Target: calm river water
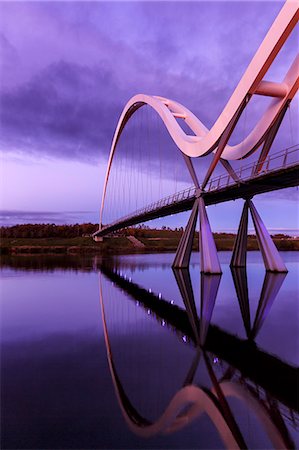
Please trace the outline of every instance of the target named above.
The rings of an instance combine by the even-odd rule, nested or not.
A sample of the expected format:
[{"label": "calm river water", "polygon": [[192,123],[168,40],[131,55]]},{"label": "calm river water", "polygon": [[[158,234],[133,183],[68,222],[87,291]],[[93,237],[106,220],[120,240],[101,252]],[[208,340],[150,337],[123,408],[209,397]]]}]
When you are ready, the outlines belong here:
[{"label": "calm river water", "polygon": [[151,254],[118,256],[105,259],[55,256],[2,257],[1,275],[1,449],[196,449],[247,448],[251,449],[296,448],[299,444],[298,383],[299,337],[298,252],[283,252],[282,256],[289,270],[287,275],[266,275],[259,252],[249,252],[247,270],[229,270],[230,253],[221,252],[222,276],[200,276],[198,253],[193,256],[190,271],[171,271],[174,254]]}]

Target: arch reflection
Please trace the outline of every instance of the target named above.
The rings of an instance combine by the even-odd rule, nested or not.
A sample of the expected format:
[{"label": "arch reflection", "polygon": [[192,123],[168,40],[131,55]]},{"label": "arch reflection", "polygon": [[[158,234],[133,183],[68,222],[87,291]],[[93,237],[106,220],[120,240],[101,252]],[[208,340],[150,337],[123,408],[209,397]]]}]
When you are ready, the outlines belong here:
[{"label": "arch reflection", "polygon": [[[262,366],[267,368],[269,379],[273,370],[277,369],[284,375],[284,379],[294,380],[294,369],[279,360],[275,360],[254,347],[249,347],[236,338],[230,342],[242,347],[243,357],[249,361],[243,372],[244,364],[233,365],[223,350],[221,342],[217,342],[218,338],[228,339],[226,331],[218,330],[210,324],[221,277],[202,275],[200,317],[197,315],[196,303],[189,272],[185,270],[176,270],[174,274],[186,309],[184,311],[152,293],[125,279],[111,269],[104,267],[102,273],[120,287],[135,300],[134,292],[148,309],[150,303],[158,318],[162,317],[175,328],[178,333],[182,332],[182,318],[186,317],[189,323],[188,334],[192,343],[196,348],[196,354],[181,389],[175,392],[161,416],[152,422],[137,411],[128,397],[115,367],[106,320],[101,278],[100,274],[100,292],[105,341],[108,361],[117,399],[123,415],[130,429],[135,433],[144,437],[172,433],[183,428],[206,412],[214,424],[226,448],[247,448],[228,401],[231,397],[239,399],[257,418],[271,441],[274,448],[296,448],[286,426],[280,410],[282,401],[291,410],[296,411],[290,399],[287,385],[281,386],[277,396],[273,396],[273,383],[269,382],[269,390],[265,378],[262,384],[257,384],[250,368],[252,361],[262,360]],[[253,326],[246,328],[252,339],[257,334],[282,284],[284,277],[265,277]],[[243,317],[249,312],[247,280],[242,273],[234,274],[235,286],[238,286],[238,300],[242,299]],[[194,379],[200,360],[204,362],[210,378],[212,388],[196,385]],[[227,365],[226,370],[220,376],[215,373],[212,362],[216,355],[221,356]],[[235,348],[230,348],[229,352],[234,353]]]}]

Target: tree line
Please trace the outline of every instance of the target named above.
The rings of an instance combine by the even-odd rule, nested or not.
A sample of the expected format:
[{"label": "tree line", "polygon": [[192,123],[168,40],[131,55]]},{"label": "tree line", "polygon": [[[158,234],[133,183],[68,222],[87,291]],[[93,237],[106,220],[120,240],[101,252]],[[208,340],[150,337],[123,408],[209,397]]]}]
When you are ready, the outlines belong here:
[{"label": "tree line", "polygon": [[51,238],[60,237],[71,238],[90,235],[98,229],[98,224],[86,223],[84,224],[63,225],[49,224],[27,224],[17,225],[6,227],[0,227],[0,238]]},{"label": "tree line", "polygon": [[[0,238],[63,238],[86,237],[91,235],[98,230],[98,224],[85,223],[83,224],[62,225],[50,224],[23,224],[5,227],[0,227]],[[143,237],[160,237],[180,235],[183,231],[183,227],[172,228],[164,226],[160,228],[152,228],[144,224],[139,224],[139,225],[120,230],[114,233],[116,236],[126,236],[131,235],[142,238]],[[227,239],[236,237],[234,233],[219,233],[213,233],[216,239]],[[280,233],[273,236],[275,240],[292,239],[290,236]],[[248,235],[249,240],[255,239],[255,235]]]}]

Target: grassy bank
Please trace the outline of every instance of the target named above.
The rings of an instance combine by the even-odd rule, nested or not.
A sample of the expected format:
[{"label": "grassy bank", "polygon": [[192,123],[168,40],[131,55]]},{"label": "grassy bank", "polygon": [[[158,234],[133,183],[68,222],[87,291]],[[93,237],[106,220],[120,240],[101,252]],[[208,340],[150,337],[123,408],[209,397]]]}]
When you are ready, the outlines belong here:
[{"label": "grassy bank", "polygon": [[[126,235],[104,238],[103,242],[95,242],[90,236],[66,237],[49,237],[45,238],[23,237],[1,237],[0,248],[1,254],[59,254],[101,254],[106,255],[108,254],[156,252],[172,252],[176,251],[182,231],[174,230],[142,230],[142,233],[135,233],[139,230],[134,230],[134,234],[137,239],[144,244],[144,248],[138,248],[128,239]],[[299,251],[299,239],[297,239],[279,236],[273,238],[278,250]],[[233,234],[215,234],[215,241],[218,250],[232,250],[235,238]],[[259,250],[255,236],[248,236],[248,250]],[[198,235],[194,240],[193,249],[198,250]]]}]

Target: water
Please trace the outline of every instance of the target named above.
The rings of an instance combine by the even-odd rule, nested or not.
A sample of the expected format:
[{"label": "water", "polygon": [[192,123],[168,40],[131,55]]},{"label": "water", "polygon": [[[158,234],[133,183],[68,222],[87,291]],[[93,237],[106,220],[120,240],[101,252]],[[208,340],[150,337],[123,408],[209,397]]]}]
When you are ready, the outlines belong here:
[{"label": "water", "polygon": [[259,252],[249,252],[247,272],[229,270],[230,253],[222,252],[220,258],[223,270],[223,276],[199,276],[198,254],[193,257],[189,272],[171,270],[172,254],[127,255],[104,259],[55,256],[20,256],[1,258],[1,449],[141,449],[200,449],[241,448],[260,449],[297,447],[299,442],[298,387],[299,337],[298,316],[298,253],[282,252],[289,271],[287,275],[266,275]]}]

